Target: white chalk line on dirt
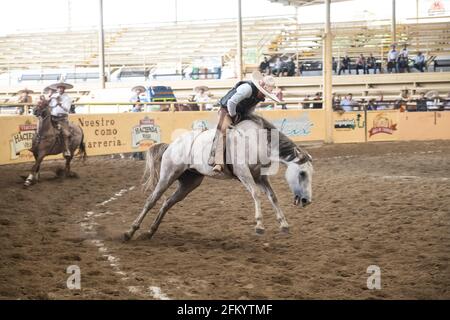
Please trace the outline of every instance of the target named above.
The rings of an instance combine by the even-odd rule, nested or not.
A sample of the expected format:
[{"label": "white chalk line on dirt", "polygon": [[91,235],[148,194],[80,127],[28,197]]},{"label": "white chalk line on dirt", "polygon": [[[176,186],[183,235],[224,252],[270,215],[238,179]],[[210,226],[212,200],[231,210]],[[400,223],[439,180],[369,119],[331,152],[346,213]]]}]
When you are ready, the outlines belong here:
[{"label": "white chalk line on dirt", "polygon": [[[90,242],[97,248],[99,252],[108,262],[109,266],[113,269],[114,273],[121,277],[122,282],[130,279],[127,273],[121,269],[120,263],[120,259],[112,254],[103,241],[99,239],[92,239]],[[115,214],[107,210],[106,212],[96,213],[92,211],[87,211],[83,220],[80,224],[81,228],[85,233],[93,236],[97,236],[96,228],[99,224],[95,222],[95,218],[111,215]],[[170,300],[168,296],[162,292],[161,288],[154,286],[144,287],[146,286],[127,286],[128,291],[134,294],[150,297],[161,300]],[[122,189],[109,199],[101,203],[97,204],[97,206],[104,206],[109,203],[116,200],[128,192],[134,190],[134,186],[126,189]]]}]

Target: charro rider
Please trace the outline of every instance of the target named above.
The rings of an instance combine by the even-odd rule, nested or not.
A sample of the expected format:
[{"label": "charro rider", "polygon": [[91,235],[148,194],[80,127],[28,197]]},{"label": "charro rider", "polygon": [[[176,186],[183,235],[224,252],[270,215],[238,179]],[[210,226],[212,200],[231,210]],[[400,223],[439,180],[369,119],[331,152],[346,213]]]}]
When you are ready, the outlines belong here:
[{"label": "charro rider", "polygon": [[55,124],[57,128],[61,133],[63,137],[64,149],[63,157],[70,157],[69,144],[69,140],[70,136],[68,116],[71,106],[72,100],[65,92],[66,89],[72,89],[73,85],[61,82],[50,85],[48,88],[56,91],[50,98],[49,105],[51,108],[51,114],[52,120]]},{"label": "charro rider", "polygon": [[216,147],[211,151],[214,156],[214,172],[222,172],[224,168],[224,151],[226,140],[225,134],[227,129],[238,122],[247,113],[252,112],[254,107],[260,102],[264,101],[266,96],[279,103],[281,102],[272,92],[275,86],[275,79],[271,76],[263,76],[258,70],[252,73],[251,81],[239,81],[220,101],[221,107],[219,111],[219,118],[215,140]]}]

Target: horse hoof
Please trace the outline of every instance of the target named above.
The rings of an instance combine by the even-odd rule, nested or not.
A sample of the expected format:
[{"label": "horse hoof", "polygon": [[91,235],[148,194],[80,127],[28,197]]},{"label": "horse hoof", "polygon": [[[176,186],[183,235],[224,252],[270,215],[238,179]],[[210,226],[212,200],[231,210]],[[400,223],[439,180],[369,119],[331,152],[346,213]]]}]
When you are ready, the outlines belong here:
[{"label": "horse hoof", "polygon": [[255,228],[255,231],[257,235],[263,235],[265,233],[265,229],[263,228]]},{"label": "horse hoof", "polygon": [[126,242],[130,240],[131,240],[132,236],[133,235],[129,232],[125,232],[123,235],[123,241]]},{"label": "horse hoof", "polygon": [[280,230],[282,234],[289,234],[289,227],[281,227],[281,229]]}]

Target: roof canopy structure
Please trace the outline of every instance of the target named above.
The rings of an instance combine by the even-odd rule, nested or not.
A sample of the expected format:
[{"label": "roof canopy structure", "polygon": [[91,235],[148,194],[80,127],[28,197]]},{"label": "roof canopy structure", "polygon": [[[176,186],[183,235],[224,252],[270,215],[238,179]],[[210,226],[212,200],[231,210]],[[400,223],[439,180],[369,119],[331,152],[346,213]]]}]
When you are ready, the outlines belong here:
[{"label": "roof canopy structure", "polygon": [[[323,4],[324,2],[324,0],[268,0],[274,3],[280,3],[286,5],[299,7],[303,6],[316,5]],[[330,2],[338,2],[347,1],[349,0],[333,0]]]}]

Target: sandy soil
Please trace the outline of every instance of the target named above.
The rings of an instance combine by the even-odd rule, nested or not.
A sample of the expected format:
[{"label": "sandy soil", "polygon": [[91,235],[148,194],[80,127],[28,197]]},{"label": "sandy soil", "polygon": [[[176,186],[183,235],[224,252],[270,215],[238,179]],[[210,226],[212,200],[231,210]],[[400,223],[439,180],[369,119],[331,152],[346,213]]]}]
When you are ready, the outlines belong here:
[{"label": "sandy soil", "polygon": [[[55,177],[54,171],[63,164],[59,161],[46,162],[43,166],[42,182],[23,190],[20,175],[26,175],[30,165],[0,166],[0,299],[148,299],[162,297],[177,299],[361,299],[450,299],[450,141],[383,143],[312,146],[308,149],[314,158],[313,204],[303,209],[293,208],[291,195],[281,173],[271,180],[291,227],[291,235],[280,235],[272,208],[265,198],[263,204],[266,233],[262,237],[254,234],[254,209],[251,197],[238,182],[206,179],[201,186],[168,213],[158,232],[152,240],[137,238],[126,244],[119,240],[119,235],[128,228],[142,207],[146,195],[138,190],[144,162],[139,161],[99,158],[90,158],[85,165],[75,161],[73,168],[80,178],[63,179]],[[68,290],[66,267],[77,264],[81,270],[81,290]],[[381,268],[381,290],[368,290],[366,284],[370,264]],[[148,228],[156,213],[154,209],[144,222],[143,231]]]}]

